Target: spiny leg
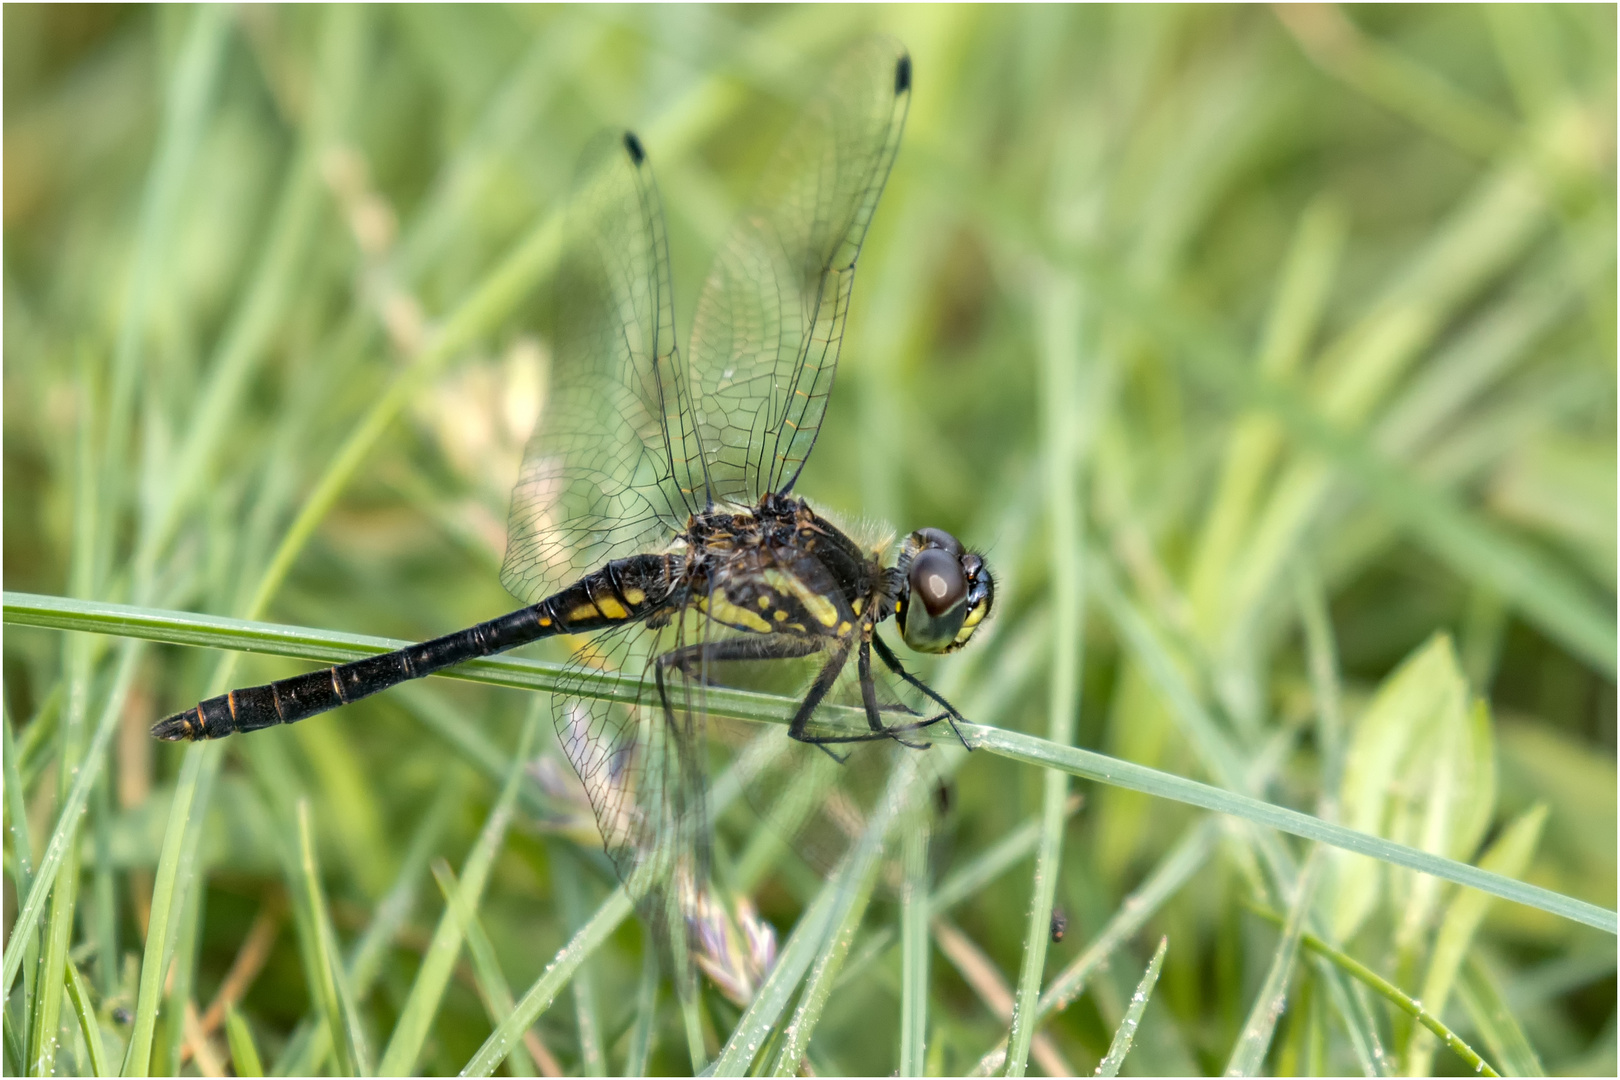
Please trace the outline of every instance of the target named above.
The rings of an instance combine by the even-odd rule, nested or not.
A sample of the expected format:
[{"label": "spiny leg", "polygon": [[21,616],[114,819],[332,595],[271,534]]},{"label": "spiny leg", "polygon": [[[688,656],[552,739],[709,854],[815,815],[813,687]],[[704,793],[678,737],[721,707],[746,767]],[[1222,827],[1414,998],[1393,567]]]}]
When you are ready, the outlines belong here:
[{"label": "spiny leg", "polygon": [[883,724],[879,716],[879,708],[871,668],[869,641],[863,638],[858,649],[858,672],[862,699],[869,725],[873,732],[891,737],[903,746],[914,749],[927,749],[929,745],[910,742],[900,737],[897,732],[913,730],[920,726],[915,724],[889,728]]},{"label": "spiny leg", "polygon": [[971,751],[972,747],[968,744],[957,724],[958,720],[966,724],[965,718],[944,698],[921,680],[905,670],[894,654],[877,634],[873,634],[873,646],[879,657],[892,672],[946,710],[946,716],[954,733],[965,748]]}]

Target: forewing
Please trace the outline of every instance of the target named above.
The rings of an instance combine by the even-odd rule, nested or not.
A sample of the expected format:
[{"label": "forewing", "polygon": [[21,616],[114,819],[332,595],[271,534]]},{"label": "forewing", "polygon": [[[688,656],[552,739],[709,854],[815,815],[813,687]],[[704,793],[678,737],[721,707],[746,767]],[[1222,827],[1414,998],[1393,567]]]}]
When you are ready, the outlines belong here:
[{"label": "forewing", "polygon": [[910,60],[902,46],[890,39],[873,39],[837,66],[825,91],[811,103],[765,171],[757,200],[728,236],[705,283],[696,312],[689,352],[705,472],[691,474],[684,485],[696,489],[706,481],[712,499],[752,503],[767,491],[789,491],[815,441],[833,381],[860,248],[897,151],[909,100]]},{"label": "forewing", "polygon": [[552,357],[548,390],[513,493],[502,582],[516,597],[533,602],[613,558],[640,551],[682,529],[692,507],[676,480],[675,461],[693,458],[686,381],[674,342],[665,223],[657,189],[640,144],[629,134],[601,141],[587,153],[569,210],[562,258],[537,312],[538,328],[550,345]]}]

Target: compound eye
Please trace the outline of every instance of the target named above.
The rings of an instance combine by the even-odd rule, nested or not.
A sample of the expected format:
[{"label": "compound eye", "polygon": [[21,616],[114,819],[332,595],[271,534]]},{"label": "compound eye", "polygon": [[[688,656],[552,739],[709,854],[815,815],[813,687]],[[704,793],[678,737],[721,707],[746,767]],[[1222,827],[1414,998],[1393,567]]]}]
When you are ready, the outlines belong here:
[{"label": "compound eye", "polygon": [[929,548],[918,553],[912,561],[909,571],[910,596],[922,603],[931,618],[938,618],[961,603],[967,595],[968,585],[961,563],[955,556],[937,548]]}]

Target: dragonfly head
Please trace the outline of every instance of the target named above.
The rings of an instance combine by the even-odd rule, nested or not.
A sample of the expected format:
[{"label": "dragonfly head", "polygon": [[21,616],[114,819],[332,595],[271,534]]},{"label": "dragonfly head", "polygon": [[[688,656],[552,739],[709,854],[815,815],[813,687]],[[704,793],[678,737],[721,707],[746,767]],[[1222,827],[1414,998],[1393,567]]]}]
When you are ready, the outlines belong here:
[{"label": "dragonfly head", "polygon": [[902,637],[910,648],[923,653],[948,653],[965,646],[991,609],[994,585],[990,571],[980,555],[967,551],[955,537],[939,529],[925,528],[912,533],[904,543],[897,565],[903,582],[895,610]]}]

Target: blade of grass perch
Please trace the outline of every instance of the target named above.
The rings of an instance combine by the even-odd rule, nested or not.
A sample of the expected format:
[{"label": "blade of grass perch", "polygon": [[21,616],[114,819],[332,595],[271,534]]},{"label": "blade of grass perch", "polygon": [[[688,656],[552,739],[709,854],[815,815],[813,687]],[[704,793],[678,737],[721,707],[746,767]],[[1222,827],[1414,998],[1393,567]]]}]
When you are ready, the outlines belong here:
[{"label": "blade of grass perch", "polygon": [[306,915],[313,926],[316,970],[312,973],[321,1011],[324,1015],[341,1075],[350,1076],[370,1075],[364,1039],[359,1029],[358,1018],[342,999],[338,984],[340,962],[334,937],[331,931],[315,848],[308,799],[300,799],[297,808],[297,823]]},{"label": "blade of grass perch", "polygon": [[1133,995],[1128,1009],[1115,1033],[1108,1052],[1096,1069],[1095,1075],[1101,1077],[1115,1077],[1131,1047],[1142,1015],[1150,999],[1167,951],[1167,936],[1162,938]]},{"label": "blade of grass perch", "polygon": [[66,966],[67,986],[78,1020],[88,1054],[91,1074],[97,1077],[111,1076],[111,1064],[106,1055],[99,1022],[89,989],[74,963],[70,960]]},{"label": "blade of grass perch", "polygon": [[[477,917],[462,900],[455,874],[443,859],[435,859],[431,868],[446,905],[454,913],[467,940],[480,993],[493,1024],[498,1024],[503,1017],[511,1013],[515,1004],[508,984],[500,968],[494,948]],[[533,1062],[528,1051],[522,1045],[514,1046],[509,1056],[509,1068],[515,1076],[531,1077],[535,1075]]]},{"label": "blade of grass perch", "polygon": [[1284,1010],[1288,986],[1293,974],[1305,920],[1314,896],[1321,863],[1320,848],[1313,848],[1300,875],[1296,893],[1283,932],[1274,952],[1271,966],[1255,997],[1253,1005],[1224,1072],[1226,1076],[1254,1076],[1259,1074],[1275,1033],[1277,1022]]},{"label": "blade of grass perch", "polygon": [[[1037,282],[1042,349],[1043,430],[1050,545],[1050,602],[1054,616],[1047,736],[1055,745],[1071,744],[1079,707],[1079,678],[1083,663],[1082,621],[1085,608],[1082,575],[1086,560],[1084,529],[1080,514],[1082,434],[1087,412],[1076,373],[1085,361],[1080,338],[1081,302],[1078,284],[1067,276],[1041,274]],[[1037,1019],[1036,1010],[1050,937],[1051,913],[1059,873],[1069,777],[1057,770],[1043,771],[1042,834],[1032,879],[1032,897],[1013,1012],[1005,1075],[1023,1077]]]},{"label": "blade of grass perch", "polygon": [[631,914],[633,907],[624,886],[611,894],[557,956],[461,1071],[460,1076],[488,1077],[499,1066],[522,1035],[555,1000],[585,957],[595,950]]},{"label": "blade of grass perch", "polygon": [[[1615,934],[1620,920],[1612,910],[1334,824],[1288,808],[1080,748],[1057,746],[1037,737],[968,722],[960,727],[969,744],[997,755],[1239,817],[1264,826],[1418,870]],[[9,623],[142,636],[156,640],[237,648],[246,627],[256,642],[273,642],[277,653],[326,662],[375,654],[405,644],[305,628],[278,628],[232,620],[23,593],[3,593],[4,619]],[[561,666],[534,661],[483,659],[445,673],[449,676],[526,689],[556,690]],[[708,693],[711,712],[741,719],[786,724],[797,704],[792,698],[717,687]],[[633,682],[606,675],[585,691],[589,696],[631,702]],[[1093,585],[1101,576],[1102,562],[1093,559]],[[864,725],[864,715],[851,709],[850,721]],[[369,643],[363,650],[347,643],[357,640]],[[36,879],[30,901],[42,892]],[[8,954],[7,972],[16,977]]]},{"label": "blade of grass perch", "polygon": [[899,1075],[904,1076],[921,1076],[926,1058],[927,1006],[929,980],[929,952],[928,923],[931,914],[927,870],[928,823],[920,815],[913,827],[905,829],[903,839],[904,884],[901,900],[901,1014],[899,1040]]},{"label": "blade of grass perch", "polygon": [[248,1024],[234,1006],[226,1006],[224,1024],[231,1055],[233,1071],[237,1077],[263,1077],[265,1074],[261,1059]]},{"label": "blade of grass perch", "polygon": [[[463,939],[454,910],[445,910],[377,1070],[383,1075],[404,1075],[412,1071],[438,1009]],[[529,755],[542,712],[543,699],[537,699],[530,710],[505,786],[463,868],[459,892],[468,910],[475,911],[512,816],[515,799],[529,763]]]}]

